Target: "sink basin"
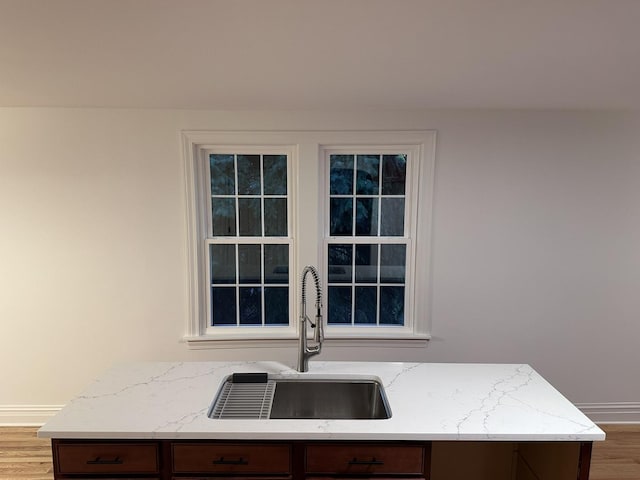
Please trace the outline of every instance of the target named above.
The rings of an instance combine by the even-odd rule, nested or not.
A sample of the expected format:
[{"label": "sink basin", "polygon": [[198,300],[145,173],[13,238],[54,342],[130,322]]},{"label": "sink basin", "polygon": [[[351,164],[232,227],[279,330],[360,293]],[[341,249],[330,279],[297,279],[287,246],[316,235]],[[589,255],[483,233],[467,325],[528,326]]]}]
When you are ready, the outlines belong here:
[{"label": "sink basin", "polygon": [[315,376],[296,377],[276,376],[264,374],[234,375],[225,379],[210,409],[209,417],[216,419],[230,418],[235,419],[249,418],[258,419],[332,419],[336,420],[385,419],[392,417],[383,387],[377,379],[368,377],[331,378]]},{"label": "sink basin", "polygon": [[271,419],[383,419],[390,418],[391,414],[387,404],[382,385],[374,380],[299,380],[277,380],[270,415]]}]

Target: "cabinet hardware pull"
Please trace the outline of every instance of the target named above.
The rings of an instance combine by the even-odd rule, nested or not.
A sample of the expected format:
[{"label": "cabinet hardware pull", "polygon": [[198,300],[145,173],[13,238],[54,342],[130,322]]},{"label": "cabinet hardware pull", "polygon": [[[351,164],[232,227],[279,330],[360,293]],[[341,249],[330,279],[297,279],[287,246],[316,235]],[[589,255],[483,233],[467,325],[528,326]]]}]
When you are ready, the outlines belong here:
[{"label": "cabinet hardware pull", "polygon": [[370,460],[359,460],[355,457],[347,463],[350,465],[384,465],[384,461],[379,461],[374,457]]},{"label": "cabinet hardware pull", "polygon": [[223,457],[218,458],[220,459],[214,460],[212,462],[213,464],[218,465],[248,465],[248,461],[241,457],[238,459],[226,459]]},{"label": "cabinet hardware pull", "polygon": [[90,460],[86,461],[86,464],[91,465],[118,465],[123,464],[123,460],[119,458],[121,457],[116,456],[115,458],[111,459],[104,459],[99,456],[97,456],[94,460]]}]

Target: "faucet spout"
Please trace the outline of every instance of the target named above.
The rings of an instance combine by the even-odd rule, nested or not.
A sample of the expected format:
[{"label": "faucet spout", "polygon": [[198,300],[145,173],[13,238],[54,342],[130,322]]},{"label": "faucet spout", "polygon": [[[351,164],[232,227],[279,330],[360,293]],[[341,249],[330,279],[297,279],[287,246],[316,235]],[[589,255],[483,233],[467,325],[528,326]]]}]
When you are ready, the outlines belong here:
[{"label": "faucet spout", "polygon": [[[302,276],[300,321],[299,338],[298,361],[297,368],[299,372],[304,372],[308,371],[308,362],[309,358],[320,353],[324,338],[320,282],[318,273],[315,267],[311,266],[307,266],[303,269]],[[306,313],[306,280],[307,274],[311,274],[315,284],[316,297],[315,306],[316,311],[315,320],[313,324]],[[307,322],[314,330],[313,345],[308,345],[307,334]]]}]

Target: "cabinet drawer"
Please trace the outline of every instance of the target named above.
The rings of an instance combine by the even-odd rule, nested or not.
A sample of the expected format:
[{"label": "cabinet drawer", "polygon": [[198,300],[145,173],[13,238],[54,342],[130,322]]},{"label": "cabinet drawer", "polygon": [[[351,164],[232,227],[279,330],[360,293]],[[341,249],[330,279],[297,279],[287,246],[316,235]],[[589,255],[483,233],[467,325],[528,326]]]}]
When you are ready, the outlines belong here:
[{"label": "cabinet drawer", "polygon": [[400,474],[424,475],[424,447],[418,446],[332,444],[330,445],[310,445],[306,447],[306,472],[313,474],[354,474],[377,475]]},{"label": "cabinet drawer", "polygon": [[172,447],[173,467],[174,473],[191,473],[195,472],[237,474],[268,474],[287,475],[291,473],[290,445],[230,444],[188,443],[174,443]]},{"label": "cabinet drawer", "polygon": [[[276,476],[262,475],[242,476],[234,475],[233,477],[213,476],[217,474],[203,474],[196,476],[182,476],[184,475],[170,477],[173,480],[240,480],[277,480],[290,479],[291,477]],[[128,479],[117,479],[120,480],[130,480]]]},{"label": "cabinet drawer", "polygon": [[158,451],[157,444],[149,443],[62,443],[57,445],[57,472],[63,474],[151,474],[159,472]]}]

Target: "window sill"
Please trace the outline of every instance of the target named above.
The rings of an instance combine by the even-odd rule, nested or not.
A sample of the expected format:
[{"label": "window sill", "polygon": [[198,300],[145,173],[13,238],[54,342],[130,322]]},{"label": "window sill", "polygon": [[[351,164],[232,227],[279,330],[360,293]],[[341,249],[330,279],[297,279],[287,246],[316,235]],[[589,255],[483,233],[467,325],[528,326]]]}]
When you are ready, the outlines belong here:
[{"label": "window sill", "polygon": [[[270,338],[222,338],[209,335],[187,336],[182,338],[190,349],[196,350],[200,349],[229,348],[280,348],[287,347],[292,348],[297,347],[298,337],[287,336]],[[328,347],[385,348],[422,348],[426,346],[431,338],[431,334],[420,334],[418,335],[399,335],[383,337],[326,337],[324,345]]]}]

